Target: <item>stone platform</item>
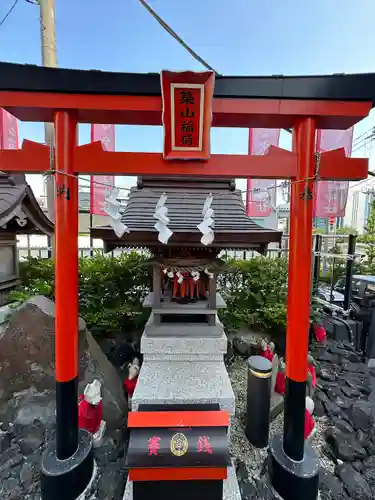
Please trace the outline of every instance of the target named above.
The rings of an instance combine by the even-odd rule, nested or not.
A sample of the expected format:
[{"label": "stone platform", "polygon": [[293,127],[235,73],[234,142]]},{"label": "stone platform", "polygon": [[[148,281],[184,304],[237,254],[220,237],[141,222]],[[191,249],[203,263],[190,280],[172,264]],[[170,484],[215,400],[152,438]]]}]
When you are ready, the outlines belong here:
[{"label": "stone platform", "polygon": [[194,337],[184,336],[169,336],[165,337],[157,336],[148,333],[149,329],[146,329],[141,340],[141,350],[144,357],[144,361],[157,361],[161,360],[170,361],[213,361],[222,362],[227,349],[227,338],[223,331],[220,336],[215,337],[205,336]]},{"label": "stone platform", "polygon": [[150,337],[186,337],[193,338],[198,337],[209,338],[207,337],[215,338],[223,336],[224,331],[223,327],[217,316],[215,319],[215,325],[209,325],[206,323],[187,322],[183,323],[156,323],[154,320],[154,313],[151,313],[150,317],[145,327],[144,334]]},{"label": "stone platform", "polygon": [[224,362],[220,361],[199,361],[164,361],[148,361],[143,363],[132,402],[132,410],[136,412],[140,404],[202,404],[215,403],[219,404],[221,409],[227,411],[232,416],[235,411],[235,398]]},{"label": "stone platform", "polygon": [[[223,500],[241,500],[241,496],[236,476],[235,472],[233,467],[228,467],[228,478],[224,482]],[[133,500],[133,489],[132,482],[128,480],[126,486],[124,495],[123,500]]]}]

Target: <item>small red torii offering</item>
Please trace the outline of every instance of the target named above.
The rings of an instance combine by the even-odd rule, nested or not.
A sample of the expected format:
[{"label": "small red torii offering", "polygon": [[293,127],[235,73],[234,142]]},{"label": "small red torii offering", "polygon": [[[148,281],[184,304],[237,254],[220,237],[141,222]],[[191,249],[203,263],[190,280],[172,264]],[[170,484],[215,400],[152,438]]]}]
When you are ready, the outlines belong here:
[{"label": "small red torii offering", "polygon": [[[56,276],[56,360],[57,406],[56,462],[72,458],[80,446],[77,417],[78,343],[78,174],[92,174],[256,178],[291,179],[290,237],[284,438],[275,437],[271,444],[272,480],[275,488],[285,500],[300,498],[314,499],[317,492],[317,461],[309,448],[304,446],[305,396],[307,366],[311,275],[311,249],[314,185],[316,179],[357,181],[368,177],[368,159],[345,158],[344,148],[314,156],[316,129],[347,129],[368,115],[375,102],[374,74],[310,77],[217,77],[214,85],[212,73],[162,73],[162,85],[157,74],[128,74],[46,68],[0,63],[0,105],[20,120],[53,122],[55,127],[55,153],[54,172],[57,190],[55,232]],[[81,146],[77,145],[77,123],[101,123],[139,125],[163,125],[166,135],[163,153],[106,152],[98,142]],[[209,132],[211,124],[216,127],[269,128],[291,128],[294,132],[292,153],[272,146],[266,155],[210,155]],[[20,150],[0,150],[1,170],[9,172],[44,173],[50,171],[50,148],[44,145],[25,140]],[[91,478],[90,471],[81,464],[69,473],[79,475],[78,485]],[[43,472],[42,491],[47,491],[55,479]],[[168,99],[176,99],[176,87],[185,93],[177,107]],[[71,491],[77,498],[82,491]],[[190,118],[186,124],[181,118]]]}]

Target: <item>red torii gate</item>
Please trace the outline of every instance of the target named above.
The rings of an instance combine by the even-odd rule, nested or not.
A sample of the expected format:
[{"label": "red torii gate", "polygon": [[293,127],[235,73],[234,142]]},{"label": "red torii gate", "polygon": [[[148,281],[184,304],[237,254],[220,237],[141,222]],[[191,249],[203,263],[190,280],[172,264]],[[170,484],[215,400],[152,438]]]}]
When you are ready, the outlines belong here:
[{"label": "red torii gate", "polygon": [[[159,74],[128,74],[46,68],[0,63],[0,105],[21,120],[53,122],[55,127],[55,174],[57,187],[55,233],[56,269],[56,373],[57,423],[56,446],[48,450],[42,464],[42,498],[72,500],[84,490],[91,478],[92,466],[90,437],[78,430],[77,390],[78,376],[78,185],[77,174],[93,174],[205,176],[292,179],[290,219],[290,245],[286,367],[287,389],[285,404],[284,437],[276,436],[271,444],[273,485],[286,500],[315,499],[317,494],[318,461],[309,447],[304,445],[305,390],[306,386],[311,275],[311,245],[314,183],[317,178],[329,180],[361,180],[367,177],[368,159],[345,158],[344,149],[324,153],[315,161],[315,135],[318,128],[345,129],[352,126],[368,114],[375,102],[375,75],[339,75],[323,77],[217,77],[213,105],[213,126],[224,127],[293,128],[293,152],[274,147],[264,156],[232,155],[214,155],[206,162],[165,161],[159,153],[104,152],[100,142],[77,147],[77,126],[78,122],[91,123],[162,125],[162,104]],[[50,171],[50,150],[48,146],[25,140],[21,150],[0,150],[0,169],[9,172],[41,173]]]}]

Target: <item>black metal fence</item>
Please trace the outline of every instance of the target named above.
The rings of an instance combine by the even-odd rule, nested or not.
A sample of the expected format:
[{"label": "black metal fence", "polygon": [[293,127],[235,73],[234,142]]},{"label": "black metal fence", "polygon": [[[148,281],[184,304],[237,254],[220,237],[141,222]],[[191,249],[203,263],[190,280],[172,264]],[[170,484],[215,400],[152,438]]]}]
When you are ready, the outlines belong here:
[{"label": "black metal fence", "polygon": [[[47,247],[18,247],[18,259],[21,261],[30,257],[42,259],[48,258],[49,254]],[[255,251],[224,251],[223,254],[238,260],[248,260],[253,258],[259,256],[259,253]],[[95,248],[91,249],[86,247],[81,247],[78,251],[79,257],[89,257],[98,252],[102,254],[104,253],[103,248]],[[276,248],[267,250],[267,257],[276,258],[282,256],[286,257],[288,254],[288,249],[278,249]],[[128,253],[133,250],[124,248],[120,248],[107,253],[106,255],[114,257],[121,255],[123,253]],[[143,254],[143,250],[139,251]]]},{"label": "black metal fence", "polygon": [[[19,261],[29,257],[40,258],[48,258],[48,248],[45,246],[31,247],[23,246],[18,246],[18,255]],[[288,257],[289,250],[288,245],[288,235],[283,235],[280,247],[268,248],[266,256],[270,258]],[[238,260],[248,260],[260,255],[259,253],[253,250],[245,251],[239,250],[235,251],[229,250],[231,251],[224,251],[223,254]],[[327,250],[337,242],[345,245],[348,235],[340,235],[340,240],[337,236],[336,240],[332,235],[323,235],[323,239],[327,239],[326,244]],[[80,257],[90,257],[95,252],[99,252],[103,254],[103,248],[97,248],[81,247],[78,251]],[[124,248],[119,248],[107,254],[109,256],[118,256],[124,253],[130,252],[131,250]],[[141,249],[140,252],[144,253]]]}]

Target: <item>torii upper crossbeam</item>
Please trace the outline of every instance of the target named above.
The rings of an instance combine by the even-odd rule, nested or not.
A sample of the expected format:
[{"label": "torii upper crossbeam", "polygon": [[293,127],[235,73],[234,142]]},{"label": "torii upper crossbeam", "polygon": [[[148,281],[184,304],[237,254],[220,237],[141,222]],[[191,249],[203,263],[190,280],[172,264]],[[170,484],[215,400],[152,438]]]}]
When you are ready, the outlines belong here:
[{"label": "torii upper crossbeam", "polygon": [[[73,460],[78,448],[83,453],[78,464],[74,481],[65,478],[54,486],[55,498],[66,500],[77,497],[88,483],[92,470],[79,438],[77,416],[78,332],[78,184],[76,174],[168,175],[292,179],[290,222],[286,373],[287,389],[285,405],[284,438],[276,437],[271,446],[273,485],[286,500],[316,498],[316,460],[304,443],[305,389],[306,384],[311,275],[311,249],[314,181],[318,173],[320,179],[345,180],[358,180],[367,178],[368,160],[346,158],[343,150],[323,153],[317,173],[315,158],[315,136],[317,128],[346,129],[367,116],[375,101],[375,74],[307,77],[217,77],[213,105],[213,126],[222,127],[293,128],[293,152],[272,147],[266,156],[228,155],[214,155],[206,162],[165,161],[158,153],[117,153],[103,151],[99,143],[77,147],[77,126],[78,122],[91,123],[162,125],[162,105],[159,74],[128,74],[46,68],[0,63],[0,106],[24,121],[53,121],[55,128],[55,172],[57,186],[55,238],[56,260],[56,340],[57,430],[56,455],[44,462],[45,472],[54,460]],[[49,147],[25,140],[22,149],[17,151],[0,151],[0,167],[2,171],[47,172],[50,168]],[[46,480],[44,499],[50,492],[50,483]]]}]

